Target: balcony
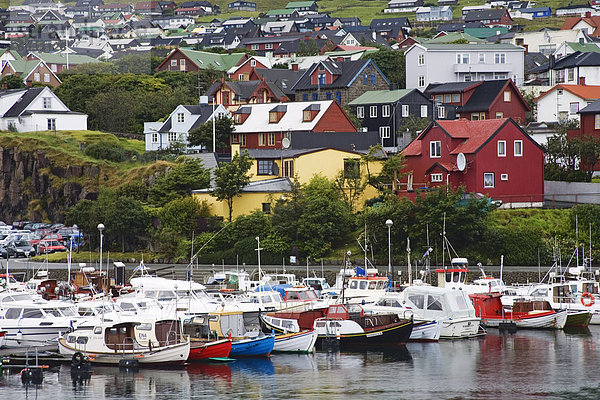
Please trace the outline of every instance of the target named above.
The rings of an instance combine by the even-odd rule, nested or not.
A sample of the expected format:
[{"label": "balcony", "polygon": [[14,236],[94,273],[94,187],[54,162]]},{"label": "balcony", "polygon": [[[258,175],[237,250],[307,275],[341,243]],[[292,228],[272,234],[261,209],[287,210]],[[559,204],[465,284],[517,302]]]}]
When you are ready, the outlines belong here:
[{"label": "balcony", "polygon": [[455,73],[487,73],[502,72],[507,73],[513,71],[513,64],[509,64],[507,63],[503,64],[487,63],[474,63],[472,64],[454,64],[453,68]]}]

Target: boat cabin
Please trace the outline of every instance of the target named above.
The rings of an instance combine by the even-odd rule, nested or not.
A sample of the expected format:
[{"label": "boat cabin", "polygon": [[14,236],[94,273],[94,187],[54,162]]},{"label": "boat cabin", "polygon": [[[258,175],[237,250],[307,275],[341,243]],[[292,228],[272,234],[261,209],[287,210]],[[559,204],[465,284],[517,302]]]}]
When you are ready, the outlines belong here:
[{"label": "boat cabin", "polygon": [[94,267],[83,267],[78,271],[71,273],[70,282],[75,288],[75,292],[79,294],[87,294],[91,296],[101,292],[108,293],[110,288],[110,284],[107,273],[106,271],[96,271]]},{"label": "boat cabin", "polygon": [[319,296],[316,294],[315,290],[302,286],[297,286],[295,287],[290,287],[285,290],[285,294],[284,301],[315,301],[319,300]]},{"label": "boat cabin", "polygon": [[332,288],[330,286],[327,282],[325,278],[320,278],[315,277],[311,278],[304,278],[302,282],[302,285],[312,288],[318,291],[328,290]]},{"label": "boat cabin", "polygon": [[451,268],[446,268],[436,269],[438,280],[438,287],[450,287],[457,284],[465,284],[467,276],[468,270],[468,260],[465,258],[453,258],[451,261]]},{"label": "boat cabin", "polygon": [[362,290],[366,291],[381,290],[386,290],[389,284],[389,279],[386,277],[382,277],[374,276],[376,277],[366,276],[368,277],[360,276],[355,277],[348,278],[348,284],[347,288],[353,290]]},{"label": "boat cabin", "polygon": [[[154,322],[126,322],[113,325],[105,328],[104,333],[104,341],[107,347],[115,351],[133,350],[145,347],[161,347],[180,343],[185,341],[181,333],[181,328],[179,320],[161,320]],[[79,342],[87,339],[87,336],[80,336],[76,339],[78,344],[86,344]],[[94,329],[94,333],[100,333],[103,327],[97,326]]]}]

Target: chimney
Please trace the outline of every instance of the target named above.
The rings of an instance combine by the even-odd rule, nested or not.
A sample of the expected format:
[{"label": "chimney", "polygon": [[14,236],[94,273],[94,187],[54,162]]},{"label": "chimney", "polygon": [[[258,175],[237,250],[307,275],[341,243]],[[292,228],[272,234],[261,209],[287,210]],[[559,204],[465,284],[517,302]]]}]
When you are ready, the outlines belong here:
[{"label": "chimney", "polygon": [[583,76],[581,77],[579,77],[579,85],[584,86],[585,86],[585,77]]},{"label": "chimney", "polygon": [[585,17],[587,18],[591,18],[591,13],[592,12],[588,11],[586,12],[585,13]]},{"label": "chimney", "polygon": [[299,70],[299,66],[298,63],[292,63],[291,65],[291,69],[294,71],[298,71]]},{"label": "chimney", "polygon": [[526,56],[528,53],[528,46],[529,45],[525,44],[523,46],[525,50],[524,53]]}]

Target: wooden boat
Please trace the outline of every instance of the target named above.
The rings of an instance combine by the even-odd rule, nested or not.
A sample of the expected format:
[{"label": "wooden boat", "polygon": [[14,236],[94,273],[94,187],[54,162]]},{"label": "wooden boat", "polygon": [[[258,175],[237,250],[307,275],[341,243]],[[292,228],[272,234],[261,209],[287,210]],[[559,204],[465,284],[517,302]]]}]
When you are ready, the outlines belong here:
[{"label": "wooden boat", "polygon": [[73,332],[59,339],[59,353],[65,355],[72,356],[78,353],[87,356],[91,363],[119,365],[122,360],[137,360],[138,365],[181,365],[188,359],[190,351],[190,341],[188,336],[182,335],[179,320],[137,320],[113,321],[98,319],[89,325],[81,326]]},{"label": "wooden boat", "polygon": [[306,353],[313,352],[318,336],[317,332],[313,329],[308,331],[294,332],[275,336],[275,340],[273,350],[275,352],[283,352]]},{"label": "wooden boat", "polygon": [[351,350],[362,347],[386,348],[391,345],[403,345],[409,340],[413,327],[412,319],[402,319],[396,313],[382,314],[365,314],[361,306],[357,304],[345,305],[340,304],[330,306],[327,311],[326,316],[315,320],[314,329],[318,332],[320,344],[335,338],[341,349]]},{"label": "wooden boat", "polygon": [[567,317],[565,325],[565,328],[582,327],[587,327],[590,323],[593,315],[591,312],[584,310],[579,311],[577,310],[567,310]]},{"label": "wooden boat", "polygon": [[479,293],[469,295],[474,304],[476,315],[480,317],[483,324],[489,327],[498,327],[511,324],[518,328],[557,329],[562,329],[566,322],[567,315],[566,311],[553,311],[548,302],[523,300],[515,301],[511,312],[504,310],[501,300],[502,294],[498,293]]},{"label": "wooden boat", "polygon": [[253,337],[249,337],[242,339],[233,341],[230,354],[230,357],[268,357],[273,350],[275,335],[271,334],[267,335]]},{"label": "wooden boat", "polygon": [[211,341],[194,338],[190,338],[190,353],[188,357],[188,361],[196,361],[214,358],[224,358],[229,356],[232,348],[232,342],[230,339],[226,339]]}]

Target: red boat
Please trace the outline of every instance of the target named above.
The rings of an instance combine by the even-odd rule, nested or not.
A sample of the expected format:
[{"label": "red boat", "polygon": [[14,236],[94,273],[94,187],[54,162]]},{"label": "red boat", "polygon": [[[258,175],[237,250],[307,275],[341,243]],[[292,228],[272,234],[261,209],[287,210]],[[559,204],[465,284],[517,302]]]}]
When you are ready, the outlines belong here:
[{"label": "red boat", "polygon": [[195,338],[190,338],[190,351],[188,361],[194,361],[205,360],[211,358],[221,358],[228,357],[230,353],[232,345],[232,339],[226,339],[214,341],[207,341]]}]

